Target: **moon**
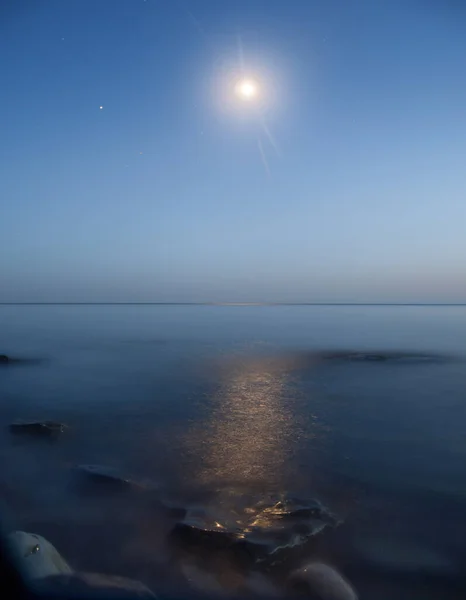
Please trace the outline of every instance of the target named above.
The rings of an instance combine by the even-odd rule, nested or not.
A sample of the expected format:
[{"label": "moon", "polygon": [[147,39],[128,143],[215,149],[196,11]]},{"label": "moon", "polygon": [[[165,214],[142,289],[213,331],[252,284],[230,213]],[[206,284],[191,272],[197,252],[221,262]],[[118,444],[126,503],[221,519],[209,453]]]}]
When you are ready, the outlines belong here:
[{"label": "moon", "polygon": [[251,101],[258,97],[259,91],[259,87],[256,81],[252,79],[242,79],[237,82],[235,89],[235,93],[241,100],[246,101]]}]

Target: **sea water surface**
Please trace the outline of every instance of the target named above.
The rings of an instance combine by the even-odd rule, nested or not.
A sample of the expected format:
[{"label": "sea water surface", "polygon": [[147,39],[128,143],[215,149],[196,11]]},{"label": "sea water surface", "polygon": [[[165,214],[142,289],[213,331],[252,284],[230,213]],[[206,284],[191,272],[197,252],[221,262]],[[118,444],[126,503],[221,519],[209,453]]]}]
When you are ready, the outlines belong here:
[{"label": "sea water surface", "polygon": [[[334,515],[339,524],[293,552],[287,570],[310,560],[321,560],[334,566],[350,580],[362,598],[462,598],[466,565],[466,306],[217,306],[193,305],[5,305],[0,306],[0,353],[27,361],[0,366],[0,486],[5,526],[37,533],[48,538],[76,569],[118,574],[139,579],[160,593],[184,593],[226,590],[245,595],[244,576],[225,576],[227,566],[210,564],[213,576],[199,576],[210,567],[190,561],[188,548],[181,563],[174,561],[167,541],[174,523],[159,507],[158,500],[175,507],[207,506],[217,514],[238,514],[238,507],[257,506],[267,498],[290,497],[317,500]],[[116,489],[83,481],[76,465],[102,464],[145,486],[151,494],[122,494]],[[8,425],[18,419],[62,421],[70,426],[57,440],[12,435]]]}]

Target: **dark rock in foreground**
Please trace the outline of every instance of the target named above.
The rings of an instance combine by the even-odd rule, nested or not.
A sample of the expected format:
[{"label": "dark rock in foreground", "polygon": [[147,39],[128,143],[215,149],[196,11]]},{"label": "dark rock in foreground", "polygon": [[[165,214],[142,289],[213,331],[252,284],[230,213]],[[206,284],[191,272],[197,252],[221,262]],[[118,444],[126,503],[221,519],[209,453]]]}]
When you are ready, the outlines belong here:
[{"label": "dark rock in foreground", "polygon": [[20,531],[15,531],[8,535],[6,541],[8,552],[20,571],[22,576],[29,586],[41,594],[42,598],[106,598],[110,599],[123,598],[155,598],[156,596],[141,582],[121,577],[94,573],[76,572],[72,568],[53,545],[45,538],[37,534]]},{"label": "dark rock in foreground", "polygon": [[12,559],[17,565],[24,579],[29,582],[48,576],[68,574],[72,573],[72,569],[67,562],[59,553],[55,547],[45,538],[37,534],[20,531],[15,531],[10,533],[6,537],[6,547]]},{"label": "dark rock in foreground", "polygon": [[285,566],[289,559],[315,536],[325,529],[335,527],[338,523],[334,516],[323,506],[314,500],[302,501],[291,498],[282,498],[277,501],[272,498],[255,500],[252,497],[247,505],[214,506],[188,509],[184,519],[176,524],[171,532],[169,540],[172,550],[178,558],[194,557],[207,565],[220,559],[225,560],[243,570],[254,568],[266,569],[280,565]]},{"label": "dark rock in foreground", "polygon": [[156,489],[155,486],[145,483],[133,480],[114,468],[101,465],[95,465],[89,464],[87,465],[79,465],[75,468],[89,480],[97,484],[100,484],[116,488],[131,488],[144,490],[145,489]]},{"label": "dark rock in foreground", "polygon": [[19,435],[28,435],[40,437],[44,436],[45,437],[56,436],[62,433],[67,427],[67,425],[63,423],[52,421],[34,421],[30,422],[18,421],[12,424],[9,427],[11,433]]}]

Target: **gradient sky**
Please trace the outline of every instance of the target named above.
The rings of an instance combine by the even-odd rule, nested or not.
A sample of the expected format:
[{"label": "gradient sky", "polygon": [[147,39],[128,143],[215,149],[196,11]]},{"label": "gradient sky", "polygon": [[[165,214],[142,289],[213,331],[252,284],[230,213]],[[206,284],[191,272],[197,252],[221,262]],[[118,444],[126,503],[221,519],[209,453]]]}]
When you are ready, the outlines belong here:
[{"label": "gradient sky", "polygon": [[[466,14],[459,3],[429,0],[220,0],[106,0],[7,1],[0,8],[0,301],[117,301],[466,302]],[[228,85],[241,69],[256,76],[264,90],[260,101],[246,105],[229,94]]]}]

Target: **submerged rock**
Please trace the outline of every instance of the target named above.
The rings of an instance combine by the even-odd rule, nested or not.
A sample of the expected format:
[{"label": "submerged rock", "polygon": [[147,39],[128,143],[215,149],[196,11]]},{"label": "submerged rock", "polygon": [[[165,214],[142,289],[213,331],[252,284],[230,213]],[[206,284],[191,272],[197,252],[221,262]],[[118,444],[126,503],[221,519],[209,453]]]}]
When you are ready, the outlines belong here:
[{"label": "submerged rock", "polygon": [[13,559],[17,564],[24,578],[28,581],[49,576],[72,573],[72,569],[50,542],[41,536],[36,534],[20,531],[16,531],[9,534],[6,539],[6,543]]},{"label": "submerged rock", "polygon": [[315,597],[321,600],[357,600],[357,595],[350,584],[338,571],[326,564],[317,562],[312,562],[291,573],[290,578],[291,584],[297,587],[303,587]]},{"label": "submerged rock", "polygon": [[[90,464],[84,464],[76,466],[76,470],[90,482],[115,488],[126,489],[132,488],[133,489],[157,492],[159,488],[156,484],[151,481],[146,481],[136,480],[129,477],[115,468],[102,465]],[[184,516],[185,512],[175,511],[175,515]]]},{"label": "submerged rock", "polygon": [[377,362],[386,361],[393,357],[387,355],[379,354],[354,354],[349,356],[349,359],[355,361],[373,362]]},{"label": "submerged rock", "polygon": [[80,473],[86,476],[92,481],[99,483],[120,487],[130,487],[136,484],[131,480],[120,473],[117,469],[100,465],[90,465],[78,465],[76,468]]},{"label": "submerged rock", "polygon": [[406,364],[442,363],[453,360],[451,357],[439,355],[433,355],[421,352],[414,352],[392,351],[387,351],[362,352],[358,351],[333,351],[320,353],[321,360],[327,360],[341,362],[388,362],[396,364]]},{"label": "submerged rock", "polygon": [[9,356],[5,354],[0,354],[0,366],[15,365],[27,365],[36,364],[42,361],[41,360],[35,359],[14,358]]},{"label": "submerged rock", "polygon": [[18,421],[11,424],[9,428],[11,433],[18,434],[23,434],[35,436],[52,436],[62,434],[68,426],[64,423],[52,421]]}]

